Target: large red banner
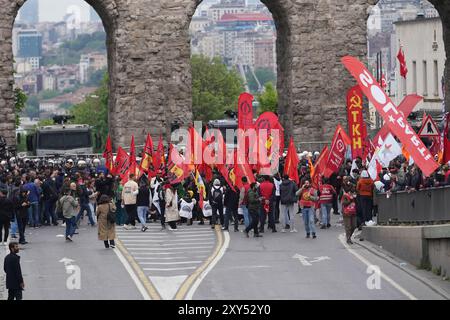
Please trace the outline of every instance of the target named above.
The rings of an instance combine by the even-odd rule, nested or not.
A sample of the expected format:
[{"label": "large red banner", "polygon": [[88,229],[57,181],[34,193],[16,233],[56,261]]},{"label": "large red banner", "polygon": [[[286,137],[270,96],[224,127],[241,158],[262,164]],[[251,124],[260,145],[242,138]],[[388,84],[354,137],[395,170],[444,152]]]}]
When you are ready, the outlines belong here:
[{"label": "large red banner", "polygon": [[396,107],[374,78],[362,63],[354,57],[347,56],[342,59],[343,64],[358,82],[360,87],[369,100],[373,103],[375,107],[389,127],[391,131],[397,136],[425,175],[429,176],[438,168],[438,164],[434,161],[432,155],[415,132],[408,122],[406,118]]},{"label": "large red banner", "polygon": [[251,128],[252,128],[253,124],[253,102],[254,98],[251,94],[247,93],[242,93],[239,98],[238,103],[238,128],[244,130]]},{"label": "large red banner", "polygon": [[367,137],[367,131],[366,126],[364,122],[363,111],[363,94],[358,84],[349,90],[347,94],[347,108],[348,124],[349,134],[351,141],[352,158],[355,159],[358,157],[363,158],[365,142]]}]

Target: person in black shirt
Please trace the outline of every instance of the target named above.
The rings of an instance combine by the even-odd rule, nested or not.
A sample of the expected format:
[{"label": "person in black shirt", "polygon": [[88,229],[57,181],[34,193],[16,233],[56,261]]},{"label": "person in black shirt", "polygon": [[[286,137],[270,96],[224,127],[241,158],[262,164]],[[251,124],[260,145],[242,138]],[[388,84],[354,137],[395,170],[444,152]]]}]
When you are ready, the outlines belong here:
[{"label": "person in black shirt", "polygon": [[19,251],[18,243],[12,241],[9,245],[10,254],[7,255],[4,260],[4,271],[6,274],[6,287],[8,290],[8,300],[22,300],[22,291],[25,287],[20,264],[20,256],[16,255]]}]

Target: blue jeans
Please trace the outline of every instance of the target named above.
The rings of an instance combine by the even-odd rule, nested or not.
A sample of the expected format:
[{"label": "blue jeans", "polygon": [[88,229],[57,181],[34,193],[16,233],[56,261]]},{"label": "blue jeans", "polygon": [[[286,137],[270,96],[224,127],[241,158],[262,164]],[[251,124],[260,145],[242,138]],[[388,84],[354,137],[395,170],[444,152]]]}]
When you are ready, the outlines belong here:
[{"label": "blue jeans", "polygon": [[302,210],[302,214],[304,222],[305,228],[306,233],[309,234],[312,232],[314,235],[316,232],[316,230],[314,220],[314,208],[303,208]]},{"label": "blue jeans", "polygon": [[76,218],[76,222],[77,224],[83,215],[84,211],[86,211],[89,219],[89,221],[92,226],[96,224],[95,223],[93,219],[91,208],[88,203],[86,204],[81,204],[80,206],[80,210]]},{"label": "blue jeans", "polygon": [[76,226],[76,217],[74,216],[73,215],[70,219],[66,218],[65,217],[66,228],[66,232],[65,234],[67,239],[68,236],[72,237],[75,232]]},{"label": "blue jeans", "polygon": [[44,204],[44,217],[46,222],[55,224],[57,223],[57,219],[55,211],[55,207],[56,203],[54,200],[46,200]]},{"label": "blue jeans", "polygon": [[146,222],[147,213],[148,211],[148,207],[144,206],[138,206],[137,209],[138,214],[138,218],[143,228],[144,226],[145,228]]},{"label": "blue jeans", "polygon": [[11,235],[14,235],[15,236],[18,229],[17,218],[15,218],[14,221],[11,222]]},{"label": "blue jeans", "polygon": [[294,204],[284,204],[286,205],[281,204],[280,207],[280,213],[283,214],[284,218],[284,222],[283,229],[287,227],[285,226],[290,226],[290,229],[295,229],[294,223],[295,219]]},{"label": "blue jeans", "polygon": [[249,227],[249,226],[251,222],[251,218],[249,214],[248,208],[245,206],[241,206],[240,208],[242,209],[243,213],[244,223],[246,228]]},{"label": "blue jeans", "polygon": [[36,226],[40,224],[40,220],[39,203],[37,202],[33,202],[35,203],[31,203],[29,209],[28,208],[29,219],[29,223],[32,225]]},{"label": "blue jeans", "polygon": [[321,219],[322,225],[326,226],[326,225],[330,224],[330,215],[333,204],[331,203],[325,203],[321,204]]}]

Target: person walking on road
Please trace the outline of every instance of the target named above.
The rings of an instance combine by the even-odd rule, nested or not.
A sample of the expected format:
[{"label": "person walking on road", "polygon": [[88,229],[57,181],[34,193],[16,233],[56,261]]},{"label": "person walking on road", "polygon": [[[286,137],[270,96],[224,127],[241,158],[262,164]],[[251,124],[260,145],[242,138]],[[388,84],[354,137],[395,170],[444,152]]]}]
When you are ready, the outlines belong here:
[{"label": "person walking on road", "polygon": [[362,215],[360,223],[361,225],[365,225],[365,223],[371,221],[372,219],[373,202],[374,184],[373,180],[369,176],[368,171],[364,170],[361,175],[361,177],[357,183],[356,191],[359,197],[361,209],[361,215]]},{"label": "person walking on road", "polygon": [[25,286],[20,264],[20,256],[18,256],[19,250],[19,246],[17,242],[10,242],[9,247],[10,253],[5,257],[4,262],[4,271],[6,275],[6,287],[8,291],[8,300],[22,300],[23,298],[22,291],[24,290]]},{"label": "person walking on road", "polygon": [[237,232],[239,231],[239,218],[238,214],[239,198],[239,192],[230,188],[227,188],[225,194],[224,200],[225,212],[225,224],[222,230],[227,231],[229,230],[229,223],[231,219],[232,217],[234,221],[234,231]]},{"label": "person walking on road", "polygon": [[165,221],[168,222],[169,226],[169,230],[173,231],[177,230],[177,226],[176,222],[181,219],[180,218],[178,208],[178,204],[177,195],[174,188],[171,184],[167,182],[164,187],[165,189]]},{"label": "person walking on road", "polygon": [[150,190],[148,184],[143,178],[140,182],[140,184],[136,201],[137,207],[138,218],[141,224],[141,231],[144,232],[149,229],[146,225],[147,215],[150,206],[151,200],[150,201],[151,195]]},{"label": "person walking on road", "polygon": [[78,212],[79,204],[77,200],[71,195],[74,183],[71,184],[71,189],[66,189],[63,196],[62,196],[57,205],[61,206],[61,210],[65,221],[66,227],[66,231],[65,235],[66,237],[66,241],[72,242],[73,240],[72,238],[75,233],[76,229],[76,217]]},{"label": "person walking on road", "polygon": [[[357,228],[356,223],[356,212],[357,214],[356,205],[356,192],[353,186],[351,189],[343,194],[342,199],[343,217],[346,235],[348,245],[349,244],[353,244],[351,238],[356,228]],[[361,242],[364,239],[360,238]]]},{"label": "person walking on road", "polygon": [[112,200],[106,195],[102,195],[99,200],[96,211],[98,230],[98,239],[104,242],[105,248],[115,248],[115,240],[116,236],[115,225],[115,218],[114,221],[108,219],[108,214],[115,214],[116,210],[116,206]]},{"label": "person walking on road", "polygon": [[[317,192],[314,188],[313,189],[309,180],[305,180],[305,181],[301,189],[297,193],[300,197],[300,206],[304,222],[305,229],[306,233],[306,238],[310,238],[311,234],[313,239],[317,238],[315,224],[314,220],[315,216],[314,213],[315,207],[315,203],[318,199]],[[296,232],[295,229],[290,232]]]},{"label": "person walking on road", "polygon": [[214,229],[216,224],[218,224],[217,221],[217,215],[219,215],[219,219],[220,223],[223,227],[224,223],[223,208],[223,199],[224,193],[219,179],[215,179],[210,194],[209,200],[212,207],[211,228]]},{"label": "person walking on road", "polygon": [[294,210],[294,206],[297,201],[296,193],[298,189],[296,183],[290,180],[288,175],[284,175],[283,180],[280,186],[280,213],[283,215],[284,219],[283,223],[284,227],[282,228],[281,232],[286,232],[290,229],[295,230],[294,222],[295,214]]},{"label": "person walking on road", "polygon": [[28,222],[28,209],[30,206],[28,199],[28,193],[30,192],[21,187],[19,194],[15,202],[15,207],[16,207],[15,211],[18,228],[19,234],[19,243],[23,245],[28,243],[25,238],[25,229]]},{"label": "person walking on road", "polygon": [[[2,244],[6,244],[8,240],[10,224],[13,217],[14,207],[13,202],[9,199],[7,197],[7,190],[5,189],[1,189],[0,192],[0,240]],[[4,231],[4,235],[2,235],[2,228]]]},{"label": "person walking on road", "polygon": [[264,228],[267,217],[268,219],[268,228],[273,230],[271,232],[276,232],[275,220],[273,207],[274,207],[276,188],[274,184],[270,180],[270,176],[265,176],[264,181],[260,183],[259,188],[259,193],[263,198],[261,208],[261,212],[259,232],[264,234]]},{"label": "person walking on road", "polygon": [[322,224],[321,229],[331,228],[330,220],[331,209],[333,208],[333,200],[336,196],[336,192],[333,186],[330,184],[328,179],[325,179],[324,184],[320,185],[319,192],[320,198],[319,198],[321,214],[321,220]]},{"label": "person walking on road", "polygon": [[242,177],[241,181],[243,185],[240,189],[239,200],[239,207],[242,211],[242,213],[244,220],[244,224],[246,228],[250,225],[250,218],[248,210],[248,192],[250,188],[247,177]]},{"label": "person walking on road", "polygon": [[122,203],[125,207],[128,217],[127,223],[124,227],[124,229],[136,229],[137,209],[137,196],[139,192],[139,187],[137,183],[135,174],[131,173],[129,176],[129,181],[127,181],[123,187],[122,196]]},{"label": "person walking on road", "polygon": [[261,205],[262,197],[260,197],[257,191],[257,187],[256,183],[252,183],[250,187],[250,189],[248,193],[248,208],[251,219],[251,222],[249,226],[245,229],[245,233],[247,238],[249,237],[249,232],[252,228],[254,231],[254,237],[261,237],[263,236],[259,234],[258,226],[258,222],[259,222],[258,216],[260,209]]}]

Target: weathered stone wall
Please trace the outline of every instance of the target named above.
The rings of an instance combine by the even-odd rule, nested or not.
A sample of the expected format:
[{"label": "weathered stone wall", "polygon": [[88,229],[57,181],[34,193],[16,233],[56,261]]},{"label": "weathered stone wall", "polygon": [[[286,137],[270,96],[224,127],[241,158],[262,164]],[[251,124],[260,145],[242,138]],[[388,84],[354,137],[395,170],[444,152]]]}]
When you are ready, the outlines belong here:
[{"label": "weathered stone wall", "polygon": [[[192,119],[191,102],[190,40],[188,30],[191,18],[201,0],[86,0],[101,15],[107,34],[110,81],[110,129],[115,145],[128,145],[132,134],[137,138],[136,144],[142,144],[146,133],[150,132],[156,138],[161,132],[168,137],[171,122],[176,120],[182,123],[189,123]],[[340,62],[341,57],[348,54],[365,59],[367,49],[366,38],[366,28],[369,6],[375,4],[377,0],[262,0],[273,14],[277,28],[278,38],[277,43],[279,106],[279,113],[288,135],[293,133],[297,142],[329,140],[337,123],[345,124],[345,91],[354,83]],[[0,120],[0,134],[5,135],[9,143],[14,143],[13,81],[12,54],[12,26],[18,11],[25,0],[0,0]],[[442,16],[449,12],[449,1],[435,1]],[[450,37],[449,29],[444,27],[446,39]],[[450,25],[448,13],[444,23]]]}]

